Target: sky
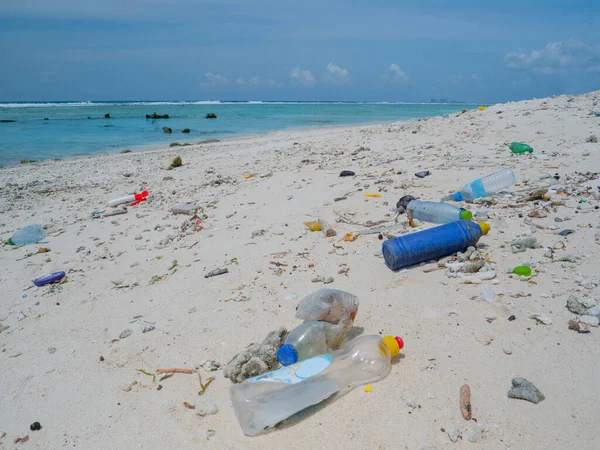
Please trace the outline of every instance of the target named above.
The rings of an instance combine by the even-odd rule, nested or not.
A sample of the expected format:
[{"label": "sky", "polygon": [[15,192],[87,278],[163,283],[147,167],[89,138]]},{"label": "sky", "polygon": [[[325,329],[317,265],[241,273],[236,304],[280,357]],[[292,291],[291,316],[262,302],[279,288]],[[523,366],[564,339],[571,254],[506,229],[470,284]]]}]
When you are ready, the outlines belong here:
[{"label": "sky", "polygon": [[418,102],[436,99],[489,103],[561,94],[576,94],[600,89],[600,0],[489,1],[323,0],[99,0],[21,0],[0,2],[0,101],[123,100],[273,100],[392,101]]}]

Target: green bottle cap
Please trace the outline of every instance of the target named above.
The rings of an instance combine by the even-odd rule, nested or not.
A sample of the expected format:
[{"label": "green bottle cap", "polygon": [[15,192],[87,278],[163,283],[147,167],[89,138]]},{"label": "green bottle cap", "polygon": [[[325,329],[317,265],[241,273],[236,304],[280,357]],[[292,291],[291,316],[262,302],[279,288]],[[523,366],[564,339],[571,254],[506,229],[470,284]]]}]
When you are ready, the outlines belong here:
[{"label": "green bottle cap", "polygon": [[460,211],[459,216],[460,220],[470,220],[472,219],[472,215],[471,211],[461,208]]}]

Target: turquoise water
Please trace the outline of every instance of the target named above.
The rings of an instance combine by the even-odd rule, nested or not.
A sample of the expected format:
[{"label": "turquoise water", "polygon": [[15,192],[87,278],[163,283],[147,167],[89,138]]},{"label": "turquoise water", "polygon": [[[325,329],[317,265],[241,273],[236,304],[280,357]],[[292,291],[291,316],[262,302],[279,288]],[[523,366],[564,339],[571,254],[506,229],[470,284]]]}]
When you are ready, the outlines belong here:
[{"label": "turquoise water", "polygon": [[[22,160],[40,160],[106,153],[117,153],[124,149],[146,149],[163,147],[174,141],[191,143],[213,138],[223,139],[248,135],[255,135],[279,130],[341,125],[379,123],[414,119],[445,114],[476,107],[472,104],[436,104],[300,102],[117,102],[111,103],[96,102],[56,103],[0,103],[0,120],[17,120],[11,123],[0,123],[0,166],[17,164]],[[170,115],[169,119],[153,120],[145,119],[145,115],[153,112]],[[210,112],[217,113],[218,119],[205,119],[205,115]],[[172,128],[173,134],[165,134],[161,129],[165,126]],[[190,135],[175,131],[190,127]],[[111,115],[110,119],[103,118],[107,112]]]}]

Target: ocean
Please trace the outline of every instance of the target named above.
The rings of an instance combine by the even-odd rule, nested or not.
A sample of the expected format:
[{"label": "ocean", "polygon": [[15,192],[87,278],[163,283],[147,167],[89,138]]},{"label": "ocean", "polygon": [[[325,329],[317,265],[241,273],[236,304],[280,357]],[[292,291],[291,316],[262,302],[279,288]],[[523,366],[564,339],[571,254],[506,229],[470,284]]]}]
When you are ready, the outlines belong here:
[{"label": "ocean", "polygon": [[[218,101],[124,102],[96,102],[0,103],[0,120],[9,122],[0,122],[0,167],[18,164],[23,160],[45,160],[106,153],[117,153],[124,149],[139,150],[166,147],[170,142],[191,143],[213,138],[222,139],[251,135],[259,135],[274,131],[316,127],[393,122],[441,115],[477,107],[473,104],[447,103],[443,104],[429,103],[418,104],[375,102],[252,102]],[[170,119],[145,119],[146,114],[169,114]],[[165,125],[173,130],[173,134],[165,134],[162,129]],[[205,119],[207,113],[215,113],[218,119]],[[186,134],[176,131],[189,127],[190,133]],[[105,118],[105,114],[110,114],[110,118]]]}]

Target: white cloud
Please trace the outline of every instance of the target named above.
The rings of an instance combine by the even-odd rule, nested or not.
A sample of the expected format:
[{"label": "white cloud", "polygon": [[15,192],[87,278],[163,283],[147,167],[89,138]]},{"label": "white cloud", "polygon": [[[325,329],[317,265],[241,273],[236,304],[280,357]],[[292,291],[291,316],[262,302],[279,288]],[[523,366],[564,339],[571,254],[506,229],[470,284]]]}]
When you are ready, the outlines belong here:
[{"label": "white cloud", "polygon": [[289,70],[289,75],[292,81],[293,82],[305,87],[313,87],[316,83],[316,79],[312,72],[308,70],[303,70],[298,67]]},{"label": "white cloud", "polygon": [[206,82],[200,83],[201,86],[212,86],[228,84],[229,80],[225,77],[222,75],[218,74],[214,74],[210,72],[205,73]]},{"label": "white cloud", "polygon": [[350,81],[350,75],[347,69],[342,68],[330,62],[327,66],[324,73],[322,77],[323,80],[334,84],[341,85],[346,83]]},{"label": "white cloud", "polygon": [[245,82],[244,78],[240,77],[236,80],[236,84],[240,85],[244,85],[245,83]]},{"label": "white cloud", "polygon": [[574,69],[582,69],[590,71],[596,71],[600,69],[600,47],[587,45],[580,41],[574,40],[560,42],[550,42],[543,49],[537,50],[533,50],[527,53],[521,51],[517,52],[511,52],[505,55],[505,63],[508,68],[533,70],[539,73],[546,74],[551,74],[568,71]]},{"label": "white cloud", "polygon": [[409,77],[397,64],[393,63],[388,67],[389,73],[384,77],[392,82],[407,82],[409,79]]},{"label": "white cloud", "polygon": [[256,86],[256,85],[260,84],[260,77],[258,76],[254,76],[249,79],[249,84],[252,85]]},{"label": "white cloud", "polygon": [[275,80],[271,79],[268,79],[267,84],[271,87],[279,87],[283,86],[283,82],[279,82]]},{"label": "white cloud", "polygon": [[479,81],[479,76],[475,73],[473,73],[471,77],[473,81],[474,80],[475,81]]}]

